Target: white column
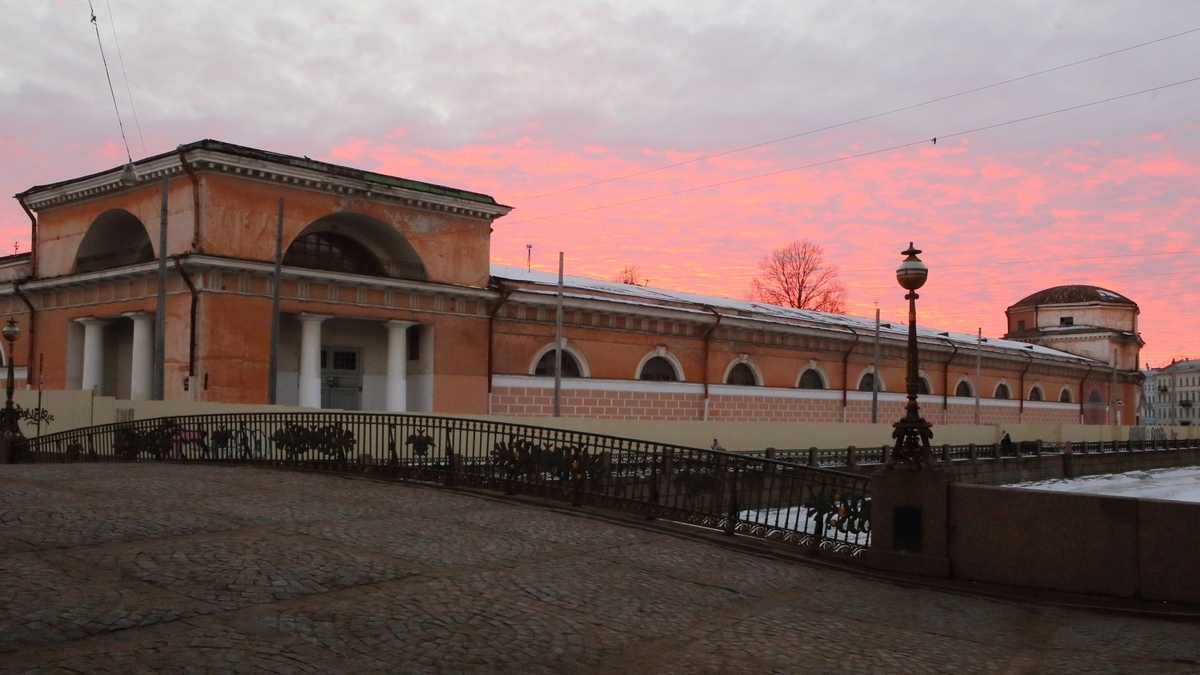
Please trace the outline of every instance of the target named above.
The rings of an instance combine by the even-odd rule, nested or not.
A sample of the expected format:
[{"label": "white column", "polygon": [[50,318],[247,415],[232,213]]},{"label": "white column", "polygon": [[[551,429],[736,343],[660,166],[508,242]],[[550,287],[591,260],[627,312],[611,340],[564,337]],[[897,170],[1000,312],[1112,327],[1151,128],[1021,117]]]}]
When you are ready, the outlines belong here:
[{"label": "white column", "polygon": [[302,325],[300,357],[299,390],[299,407],[321,408],[320,355],[321,341],[321,323],[331,317],[324,315],[300,314],[299,319]]},{"label": "white column", "polygon": [[407,408],[407,373],[408,351],[407,333],[408,329],[416,324],[412,322],[398,321],[394,320],[385,322],[388,332],[387,368],[386,375],[386,411],[391,412],[405,412]]},{"label": "white column", "polygon": [[102,388],[104,373],[104,328],[110,321],[91,317],[76,319],[85,327],[82,384],[82,389],[86,391],[98,391]]},{"label": "white column", "polygon": [[130,400],[148,400],[152,397],[154,343],[153,339],[154,315],[150,313],[138,311],[123,314],[132,319],[133,323],[130,388]]}]

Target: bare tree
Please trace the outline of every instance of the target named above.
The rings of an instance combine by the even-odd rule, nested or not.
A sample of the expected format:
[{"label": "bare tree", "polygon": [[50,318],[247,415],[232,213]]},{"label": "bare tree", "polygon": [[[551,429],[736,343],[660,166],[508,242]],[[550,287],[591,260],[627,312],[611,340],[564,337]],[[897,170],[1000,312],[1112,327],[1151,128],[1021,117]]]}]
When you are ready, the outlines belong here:
[{"label": "bare tree", "polygon": [[646,286],[648,283],[648,279],[644,278],[636,264],[628,264],[611,279],[615,282],[631,285]]},{"label": "bare tree", "polygon": [[846,287],[839,281],[837,268],[826,262],[822,247],[808,240],[800,240],[783,247],[775,249],[759,262],[760,275],[752,281],[749,299],[776,305],[834,313],[845,313]]}]

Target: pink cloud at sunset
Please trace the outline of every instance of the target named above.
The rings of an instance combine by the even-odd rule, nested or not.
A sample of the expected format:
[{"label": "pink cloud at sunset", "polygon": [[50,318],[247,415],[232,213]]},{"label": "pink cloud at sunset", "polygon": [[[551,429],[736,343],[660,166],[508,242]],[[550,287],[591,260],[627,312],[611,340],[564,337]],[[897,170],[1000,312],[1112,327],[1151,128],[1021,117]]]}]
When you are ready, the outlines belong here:
[{"label": "pink cloud at sunset", "polygon": [[[1195,218],[1196,200],[1152,199],[1152,195],[1184,195],[1197,164],[1180,157],[1114,157],[1086,166],[1031,155],[1001,157],[983,143],[860,159],[825,169],[800,171],[696,192],[562,216],[556,214],[612,204],[750,175],[776,167],[769,157],[718,158],[664,172],[531,199],[527,198],[679,161],[679,153],[643,154],[642,164],[598,152],[562,152],[526,142],[519,147],[477,146],[438,152],[356,144],[356,159],[380,171],[444,181],[478,172],[471,184],[518,208],[496,224],[492,259],[505,264],[524,264],[527,243],[534,245],[534,267],[550,270],[563,249],[571,273],[608,279],[626,264],[636,264],[653,285],[735,297],[744,296],[763,252],[803,236],[822,244],[850,287],[850,312],[869,315],[877,301],[891,319],[902,320],[900,296],[892,275],[906,231],[925,251],[934,279],[923,292],[922,319],[928,325],[967,331],[979,326],[993,336],[1004,331],[1003,308],[1029,293],[1054,284],[1085,283],[1103,285],[1133,297],[1142,306],[1148,361],[1185,350],[1188,338],[1160,329],[1182,298],[1199,299],[1188,288],[1189,260],[1200,247],[1200,236],[1172,228],[1181,217]],[[1099,184],[1123,186],[1099,204],[1090,196]],[[1058,155],[1086,156],[1090,144],[1081,144]],[[507,177],[503,184],[488,179],[498,168]],[[1148,162],[1164,171],[1136,171]]]}]

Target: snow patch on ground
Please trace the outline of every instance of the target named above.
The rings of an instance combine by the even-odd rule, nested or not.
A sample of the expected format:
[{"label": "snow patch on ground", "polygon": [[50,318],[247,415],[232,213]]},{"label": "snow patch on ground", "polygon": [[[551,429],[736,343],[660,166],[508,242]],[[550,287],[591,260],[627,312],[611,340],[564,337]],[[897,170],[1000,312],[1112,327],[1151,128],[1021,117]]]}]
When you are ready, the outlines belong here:
[{"label": "snow patch on ground", "polygon": [[1091,476],[1074,479],[1061,479],[1013,484],[1009,487],[1127,497],[1200,503],[1200,467],[1163,469]]}]

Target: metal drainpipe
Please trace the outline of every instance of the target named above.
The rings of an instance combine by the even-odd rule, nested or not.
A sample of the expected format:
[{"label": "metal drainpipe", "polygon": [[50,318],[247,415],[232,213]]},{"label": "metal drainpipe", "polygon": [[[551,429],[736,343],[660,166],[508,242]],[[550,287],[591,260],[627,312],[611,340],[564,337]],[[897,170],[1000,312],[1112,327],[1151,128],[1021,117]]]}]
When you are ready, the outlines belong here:
[{"label": "metal drainpipe", "polygon": [[[843,390],[842,395],[843,419],[843,423],[848,422],[848,361],[850,356],[860,339],[860,335],[850,326],[843,326],[855,336],[849,348],[843,357]],[[873,377],[877,383],[879,373],[874,371]]]},{"label": "metal drainpipe", "polygon": [[1018,423],[1023,423],[1023,416],[1024,404],[1026,395],[1024,383],[1025,381],[1025,376],[1032,364],[1033,360],[1032,354],[1025,352],[1024,354],[1029,360],[1021,373],[1019,381],[1020,389],[1018,393],[1019,408],[1018,417]]},{"label": "metal drainpipe", "polygon": [[17,195],[16,199],[31,220],[31,263],[30,278],[37,279],[38,263],[37,251],[38,239],[38,221],[36,216],[26,204],[23,195]]},{"label": "metal drainpipe", "polygon": [[704,345],[703,374],[703,420],[707,422],[709,414],[709,372],[708,374],[710,345],[711,337],[717,328],[722,323],[723,316],[712,307],[707,305],[702,305],[703,308],[716,316],[716,321],[708,327],[706,329],[702,337]]},{"label": "metal drainpipe", "polygon": [[197,306],[199,294],[198,290],[184,269],[181,263],[182,256],[177,256],[173,258],[174,264],[191,293],[190,323],[188,371],[189,378],[193,377],[195,373],[196,331],[196,320]]},{"label": "metal drainpipe", "polygon": [[1082,426],[1084,417],[1084,405],[1085,399],[1083,391],[1084,384],[1092,369],[1090,362],[1084,376],[1080,381],[1078,397],[1079,395],[1080,423]]},{"label": "metal drainpipe", "polygon": [[192,184],[193,206],[194,222],[193,239],[191,245],[192,250],[199,252],[202,251],[201,244],[201,221],[200,192],[198,178],[192,166],[187,160],[183,148],[179,147],[177,151],[179,158],[184,169],[191,179]]},{"label": "metal drainpipe", "polygon": [[488,353],[487,358],[488,380],[487,390],[488,396],[488,414],[492,413],[492,400],[494,369],[494,325],[496,317],[503,306],[507,301],[513,291],[504,287],[503,283],[493,279],[500,292],[499,300],[489,313],[488,318]]},{"label": "metal drainpipe", "polygon": [[35,360],[36,310],[34,306],[29,299],[20,288],[20,281],[13,282],[14,292],[24,303],[27,307],[29,312],[28,339],[27,373],[26,382],[28,387],[32,370],[32,366]]}]

